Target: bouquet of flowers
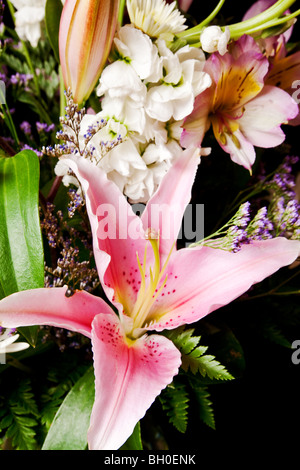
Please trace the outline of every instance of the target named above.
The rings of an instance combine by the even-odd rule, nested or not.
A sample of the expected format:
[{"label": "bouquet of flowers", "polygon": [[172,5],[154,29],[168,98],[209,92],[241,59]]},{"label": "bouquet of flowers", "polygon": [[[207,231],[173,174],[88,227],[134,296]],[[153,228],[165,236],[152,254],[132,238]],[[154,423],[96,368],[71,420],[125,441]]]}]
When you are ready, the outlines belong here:
[{"label": "bouquet of flowers", "polygon": [[[219,1],[213,10],[189,0],[169,2],[165,0],[0,0],[0,101],[1,105],[0,164],[0,433],[2,449],[125,450],[174,449],[194,445],[192,427],[204,434],[215,429],[214,396],[217,383],[223,393],[247,374],[248,344],[275,344],[282,354],[299,346],[295,331],[300,319],[299,296],[300,213],[299,164],[295,144],[299,122],[300,48],[296,39],[298,10],[293,9],[294,0],[259,0],[232,14],[232,2]],[[299,363],[296,350],[292,362]]]}]

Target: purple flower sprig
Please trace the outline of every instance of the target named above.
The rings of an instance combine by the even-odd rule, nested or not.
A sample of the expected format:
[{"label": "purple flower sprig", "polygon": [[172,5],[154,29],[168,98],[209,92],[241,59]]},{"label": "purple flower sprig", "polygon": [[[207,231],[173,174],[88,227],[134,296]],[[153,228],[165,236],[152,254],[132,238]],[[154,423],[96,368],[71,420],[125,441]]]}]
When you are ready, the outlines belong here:
[{"label": "purple flower sprig", "polygon": [[295,189],[296,189],[295,177],[293,173],[293,166],[299,161],[299,157],[295,156],[287,156],[277,170],[271,180],[265,183],[264,189],[268,191],[270,199],[269,210],[268,210],[270,219],[273,224],[276,236],[284,236],[291,239],[300,239],[300,206]]},{"label": "purple flower sprig", "polygon": [[239,251],[243,245],[251,243],[254,240],[263,240],[272,238],[273,225],[268,216],[268,212],[266,207],[261,207],[251,221],[251,210],[250,203],[247,201],[241,205],[236,213],[228,222],[213,234],[198,242],[189,246],[203,245],[225,250],[235,253]]}]

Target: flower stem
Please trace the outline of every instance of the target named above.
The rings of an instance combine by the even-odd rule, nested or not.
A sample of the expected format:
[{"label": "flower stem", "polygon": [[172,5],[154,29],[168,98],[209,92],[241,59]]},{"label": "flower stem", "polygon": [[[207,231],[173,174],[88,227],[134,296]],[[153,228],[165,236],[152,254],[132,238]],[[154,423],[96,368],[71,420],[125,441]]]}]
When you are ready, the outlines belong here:
[{"label": "flower stem", "polygon": [[288,21],[289,17],[297,16],[299,13],[299,9],[291,15],[287,15],[282,18],[279,17],[297,0],[279,0],[266,10],[253,17],[235,24],[229,25],[230,36],[232,39],[236,39],[244,34],[249,34],[253,32],[273,26],[277,24],[278,20],[282,22]]},{"label": "flower stem", "polygon": [[5,122],[10,132],[12,137],[17,145],[19,146],[20,142],[18,136],[10,111],[5,101],[4,105],[0,105],[0,107],[3,113],[4,119]]},{"label": "flower stem", "polygon": [[226,0],[220,0],[216,7],[215,8],[209,16],[198,25],[198,28],[201,29],[212,21],[219,12],[221,9]]},{"label": "flower stem", "polygon": [[119,26],[122,26],[123,22],[124,12],[126,1],[127,0],[120,0],[119,10],[118,15],[118,20]]},{"label": "flower stem", "polygon": [[66,101],[65,90],[64,82],[62,72],[61,65],[59,65],[59,71],[60,89],[60,116],[64,116],[65,114]]},{"label": "flower stem", "polygon": [[[237,39],[244,34],[249,34],[272,27],[285,22],[299,15],[300,11],[298,10],[291,14],[283,17],[281,15],[297,0],[278,0],[277,2],[264,11],[253,17],[248,19],[228,26],[231,34],[231,39]],[[199,42],[199,36],[203,28],[204,27],[211,22],[220,10],[223,5],[225,0],[220,0],[218,4],[211,14],[197,26],[188,29],[176,35],[177,39],[185,40],[187,43],[192,44]]]}]

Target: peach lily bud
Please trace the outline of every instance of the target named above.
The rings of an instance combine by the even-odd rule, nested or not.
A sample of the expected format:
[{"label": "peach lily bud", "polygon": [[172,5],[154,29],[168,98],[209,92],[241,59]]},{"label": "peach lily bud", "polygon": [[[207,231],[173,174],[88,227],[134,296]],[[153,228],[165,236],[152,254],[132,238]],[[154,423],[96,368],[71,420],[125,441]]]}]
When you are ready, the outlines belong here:
[{"label": "peach lily bud", "polygon": [[77,104],[81,104],[89,97],[95,86],[108,57],[116,28],[120,0],[66,0],[63,9],[60,22],[59,37],[59,48],[60,60],[64,82],[66,89],[70,88],[72,92],[74,100]]}]

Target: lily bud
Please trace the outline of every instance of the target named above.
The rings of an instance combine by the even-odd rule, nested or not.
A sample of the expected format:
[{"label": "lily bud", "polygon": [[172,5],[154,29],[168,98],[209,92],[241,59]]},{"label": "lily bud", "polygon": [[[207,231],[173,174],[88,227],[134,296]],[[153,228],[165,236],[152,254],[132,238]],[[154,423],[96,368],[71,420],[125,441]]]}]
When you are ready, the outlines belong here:
[{"label": "lily bud", "polygon": [[66,89],[70,88],[75,102],[79,105],[89,97],[95,86],[108,57],[116,29],[119,6],[119,0],[66,0],[63,9],[60,22],[59,37],[59,51],[63,77]]}]

